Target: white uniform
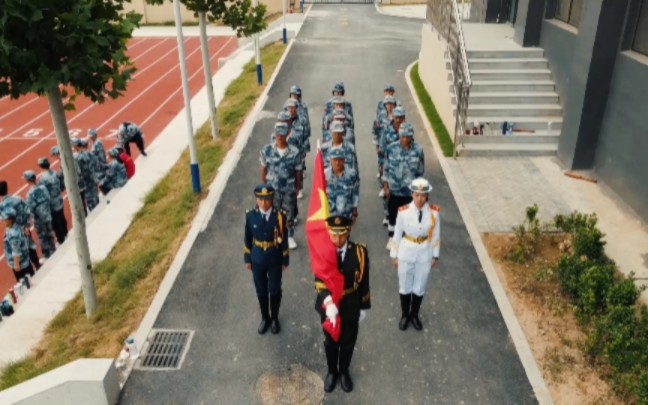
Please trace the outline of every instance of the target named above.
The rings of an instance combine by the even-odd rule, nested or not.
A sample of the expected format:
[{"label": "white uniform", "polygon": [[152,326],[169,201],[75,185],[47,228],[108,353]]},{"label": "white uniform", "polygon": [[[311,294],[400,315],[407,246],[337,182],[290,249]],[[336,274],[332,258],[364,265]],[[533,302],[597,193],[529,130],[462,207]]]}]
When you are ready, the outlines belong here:
[{"label": "white uniform", "polygon": [[419,210],[413,202],[400,208],[397,217],[390,255],[392,259],[398,259],[399,290],[400,294],[414,294],[420,296],[425,295],[433,258],[438,258],[440,249],[440,230],[439,207],[432,205],[425,204],[422,209],[422,217],[419,223]]}]

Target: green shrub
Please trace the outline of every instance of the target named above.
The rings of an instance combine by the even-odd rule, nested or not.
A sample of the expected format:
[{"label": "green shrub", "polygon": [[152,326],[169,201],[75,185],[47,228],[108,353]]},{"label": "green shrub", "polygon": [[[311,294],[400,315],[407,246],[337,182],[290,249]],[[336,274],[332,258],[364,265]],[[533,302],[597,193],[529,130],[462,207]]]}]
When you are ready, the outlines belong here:
[{"label": "green shrub", "polygon": [[578,309],[577,314],[581,322],[588,321],[592,316],[605,313],[607,309],[607,297],[608,291],[615,285],[615,269],[614,265],[596,264],[589,267],[582,273],[578,282],[578,298],[577,303]]},{"label": "green shrub", "polygon": [[564,293],[574,301],[578,300],[580,297],[580,281],[582,275],[591,264],[588,260],[572,255],[563,254],[560,259],[557,266],[556,271],[559,281]]},{"label": "green shrub", "polygon": [[554,219],[555,227],[572,236],[572,244],[574,253],[580,256],[585,256],[589,259],[595,261],[607,261],[604,252],[604,247],[605,243],[603,239],[604,234],[597,228],[597,218],[595,214],[584,214],[576,212],[569,215],[557,215]]},{"label": "green shrub", "polygon": [[632,273],[630,278],[626,278],[616,282],[610,289],[606,297],[607,305],[608,307],[619,306],[633,306],[635,305],[640,294],[645,288],[645,287],[638,288]]},{"label": "green shrub", "polygon": [[526,263],[536,253],[541,234],[541,229],[539,220],[537,216],[539,209],[536,203],[533,205],[526,208],[526,215],[523,224],[513,227],[513,231],[516,239],[516,244],[513,251],[508,258],[517,263]]}]

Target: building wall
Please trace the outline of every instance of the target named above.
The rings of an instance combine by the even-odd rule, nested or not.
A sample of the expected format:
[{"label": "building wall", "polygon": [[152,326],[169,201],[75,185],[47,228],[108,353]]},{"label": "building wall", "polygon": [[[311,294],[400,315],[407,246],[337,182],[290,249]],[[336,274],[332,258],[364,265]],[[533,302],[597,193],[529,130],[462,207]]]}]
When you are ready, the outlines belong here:
[{"label": "building wall", "polygon": [[[159,24],[174,23],[173,5],[171,1],[166,2],[162,5],[148,5],[145,0],[133,0],[129,3],[124,3],[124,8],[126,12],[133,11],[143,15],[141,24]],[[282,0],[260,0],[260,4],[265,4],[267,8],[266,13],[268,15],[282,12]],[[197,23],[198,19],[181,4],[181,14],[183,22],[188,23]],[[287,6],[290,0],[285,0]]]},{"label": "building wall", "polygon": [[544,53],[549,63],[562,106],[564,108],[569,99],[569,95],[566,90],[570,87],[570,72],[573,59],[577,36],[577,32],[572,28],[563,23],[552,20],[544,20],[542,24],[542,29],[540,41],[540,47],[544,48]]},{"label": "building wall", "polygon": [[617,58],[600,135],[594,167],[598,176],[618,194],[641,216],[648,221],[648,160],[645,156],[648,152],[648,84],[648,57],[629,51],[623,53]]}]

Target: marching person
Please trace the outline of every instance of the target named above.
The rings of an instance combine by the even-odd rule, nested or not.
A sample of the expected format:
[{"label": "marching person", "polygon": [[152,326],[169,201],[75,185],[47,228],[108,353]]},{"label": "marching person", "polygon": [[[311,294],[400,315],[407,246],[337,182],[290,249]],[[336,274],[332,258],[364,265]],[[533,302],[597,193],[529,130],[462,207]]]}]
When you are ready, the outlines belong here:
[{"label": "marching person", "polygon": [[[345,93],[345,87],[343,82],[339,82],[334,85],[332,92],[332,98],[327,101],[324,114],[325,115],[331,112],[334,108],[333,98],[338,97],[344,97]],[[350,101],[345,99],[344,104],[341,108],[345,110],[351,118],[351,122],[350,124],[353,128],[353,110],[352,105]]]},{"label": "marching person", "polygon": [[24,233],[22,227],[16,222],[18,213],[13,208],[7,207],[0,212],[2,218],[5,222],[4,249],[5,257],[14,275],[17,282],[18,282],[27,275],[34,276],[34,271],[30,261],[29,246],[30,242],[28,238]]},{"label": "marching person", "polygon": [[130,144],[135,143],[138,148],[142,156],[147,156],[147,153],[145,152],[143,134],[141,130],[137,125],[132,122],[126,121],[121,124],[118,128],[117,137],[118,144],[124,149],[127,155],[131,156]]},{"label": "marching person", "polygon": [[125,166],[119,159],[119,150],[116,148],[112,148],[109,152],[110,163],[108,164],[105,175],[102,179],[102,183],[100,184],[100,188],[105,196],[113,189],[120,188],[124,186],[128,182],[128,178]]},{"label": "marching person", "polygon": [[97,184],[95,182],[95,168],[89,155],[84,152],[81,139],[75,137],[70,140],[75,154],[73,154],[76,164],[79,189],[84,207],[85,216],[87,217],[88,213],[98,205],[99,201],[97,188]]},{"label": "marching person", "polygon": [[265,145],[260,152],[261,176],[262,183],[271,183],[275,191],[273,204],[276,208],[285,210],[287,214],[288,240],[289,249],[296,249],[297,245],[294,239],[294,224],[297,190],[302,188],[303,174],[303,169],[300,151],[294,146],[288,144],[287,137],[290,127],[285,123],[280,122],[275,124],[275,142]]},{"label": "marching person", "polygon": [[310,138],[311,132],[309,113],[308,107],[306,103],[302,99],[302,91],[300,87],[296,85],[293,85],[290,90],[289,97],[297,101],[299,109],[298,110],[299,115],[301,116],[306,124],[307,128],[307,137]]},{"label": "marching person", "polygon": [[328,318],[334,326],[339,314],[341,322],[341,333],[339,343],[335,341],[328,332],[324,331],[324,344],[328,369],[323,389],[328,392],[334,391],[339,377],[341,388],[346,392],[351,392],[353,388],[353,383],[349,373],[349,369],[358,334],[359,324],[366,316],[367,312],[371,307],[371,298],[369,282],[369,259],[367,249],[364,244],[357,244],[349,240],[349,234],[352,223],[351,219],[340,216],[330,216],[326,221],[331,240],[337,250],[338,260],[338,270],[344,274],[344,293],[338,308],[333,301],[331,294],[322,280],[315,278],[315,288],[317,292],[315,307],[320,316],[322,324]]},{"label": "marching person", "polygon": [[428,203],[429,194],[433,189],[428,181],[423,178],[417,178],[409,185],[413,198],[413,202],[400,208],[398,213],[393,242],[390,254],[394,265],[398,272],[401,307],[401,318],[399,322],[399,330],[406,330],[410,321],[415,329],[419,331],[423,329],[419,314],[420,307],[427,288],[430,271],[437,265],[440,251],[440,207]]},{"label": "marching person", "polygon": [[[302,168],[305,168],[305,162],[306,156],[310,151],[311,148],[310,143],[310,124],[306,122],[304,118],[298,114],[299,102],[291,97],[285,102],[284,107],[289,115],[289,119],[288,123],[290,127],[290,137],[294,136],[298,136],[301,140],[299,149],[301,154],[302,164]],[[303,199],[303,192],[301,188],[297,190],[297,199]]]},{"label": "marching person", "polygon": [[88,137],[92,143],[92,147],[91,152],[97,160],[101,169],[104,170],[108,163],[106,157],[106,151],[102,141],[98,138],[98,134],[97,130],[93,128],[88,131]]},{"label": "marching person", "polygon": [[50,161],[45,157],[43,157],[38,160],[38,165],[41,169],[41,175],[38,183],[44,185],[48,190],[50,197],[50,207],[52,219],[52,227],[57,240],[59,244],[62,244],[67,237],[68,229],[67,221],[65,216],[63,198],[61,184],[61,176],[56,172],[50,168]]},{"label": "marching person", "polygon": [[330,167],[324,170],[327,183],[327,194],[331,215],[337,215],[352,219],[354,225],[358,216],[359,194],[359,178],[357,173],[353,168],[346,167],[345,162],[348,158],[341,148],[333,148],[328,156],[331,162]]},{"label": "marching person", "polygon": [[412,202],[412,195],[409,186],[413,180],[423,175],[425,166],[424,153],[422,146],[413,140],[414,132],[413,126],[409,123],[405,123],[400,126],[399,135],[401,139],[389,145],[385,152],[385,161],[383,181],[384,181],[384,194],[387,199],[388,221],[388,229],[389,241],[387,245],[387,250],[391,249],[390,243],[394,234],[394,228],[399,207]]},{"label": "marching person", "polygon": [[8,185],[6,181],[0,181],[0,214],[4,211],[11,208],[16,212],[15,218],[15,222],[22,230],[28,241],[28,257],[36,270],[40,269],[40,260],[38,256],[36,243],[33,241],[29,227],[30,219],[30,213],[29,208],[24,200],[19,195],[8,195]]},{"label": "marching person", "polygon": [[329,153],[335,148],[339,148],[343,151],[346,161],[346,166],[358,172],[359,169],[355,147],[345,139],[345,131],[344,124],[340,122],[335,121],[331,123],[330,130],[331,134],[331,140],[323,143],[321,147],[322,155],[324,159],[324,165],[326,169],[330,166]]},{"label": "marching person", "polygon": [[401,105],[399,100],[395,99],[395,87],[391,84],[387,84],[384,86],[383,99],[379,101],[378,102],[376,112],[376,116],[378,117],[381,113],[382,112],[386,110],[385,103],[389,96],[390,97],[394,98],[396,106],[400,106]]},{"label": "marching person", "polygon": [[45,258],[49,258],[54,252],[56,248],[53,236],[52,216],[51,205],[51,198],[47,187],[43,184],[36,184],[37,179],[36,174],[33,170],[26,170],[23,176],[30,188],[27,195],[27,205],[33,219],[33,223],[40,242],[41,252]]},{"label": "marching person", "polygon": [[286,212],[273,207],[274,188],[269,184],[262,184],[255,188],[254,192],[257,200],[257,208],[246,211],[246,217],[244,243],[244,261],[247,269],[251,271],[260,307],[262,320],[258,328],[258,334],[265,334],[269,328],[274,335],[280,332],[280,326],[278,317],[282,294],[281,284],[283,271],[287,269],[289,262],[289,251],[286,234],[287,229]]}]

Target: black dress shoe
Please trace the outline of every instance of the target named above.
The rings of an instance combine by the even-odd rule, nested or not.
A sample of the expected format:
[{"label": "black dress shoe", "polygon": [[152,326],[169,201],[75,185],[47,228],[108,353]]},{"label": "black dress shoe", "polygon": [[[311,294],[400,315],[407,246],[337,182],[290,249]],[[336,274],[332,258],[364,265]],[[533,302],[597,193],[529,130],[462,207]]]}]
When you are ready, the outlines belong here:
[{"label": "black dress shoe", "polygon": [[332,392],[335,388],[337,383],[338,377],[338,375],[334,373],[329,372],[325,378],[324,387],[325,392]]},{"label": "black dress shoe", "polygon": [[271,324],[270,328],[272,333],[274,334],[278,334],[280,330],[280,325],[278,319],[273,319],[272,321],[271,319]]},{"label": "black dress shoe", "polygon": [[260,324],[258,328],[258,333],[261,334],[265,334],[269,328],[271,323],[270,320],[264,319],[262,319]]},{"label": "black dress shoe", "polygon": [[421,331],[423,328],[422,324],[419,318],[417,317],[412,317],[411,322],[412,322],[412,326],[418,331]]},{"label": "black dress shoe", "polygon": [[410,321],[408,317],[407,316],[403,316],[400,321],[399,324],[399,329],[403,331],[405,331],[406,330],[408,326]]},{"label": "black dress shoe", "polygon": [[353,383],[349,374],[347,370],[346,372],[342,372],[340,375],[340,385],[343,391],[347,393],[352,391],[353,389]]}]

